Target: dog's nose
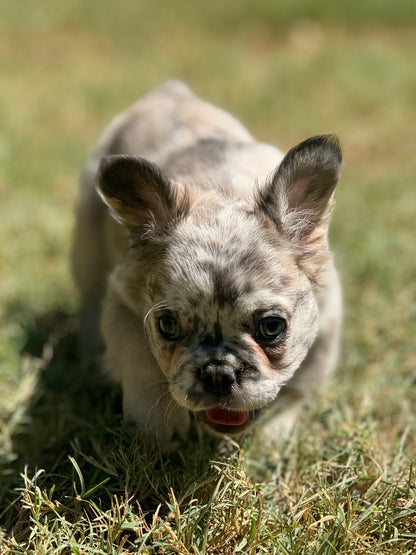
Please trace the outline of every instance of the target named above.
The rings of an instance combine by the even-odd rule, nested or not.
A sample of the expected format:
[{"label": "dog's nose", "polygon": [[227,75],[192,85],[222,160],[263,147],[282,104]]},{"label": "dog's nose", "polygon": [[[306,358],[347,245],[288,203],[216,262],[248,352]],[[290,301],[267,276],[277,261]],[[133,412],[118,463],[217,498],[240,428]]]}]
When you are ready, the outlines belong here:
[{"label": "dog's nose", "polygon": [[203,385],[205,392],[217,395],[218,396],[224,395],[229,393],[233,384],[237,381],[237,376],[235,371],[231,366],[214,364],[210,363],[204,367],[199,369],[198,376]]}]

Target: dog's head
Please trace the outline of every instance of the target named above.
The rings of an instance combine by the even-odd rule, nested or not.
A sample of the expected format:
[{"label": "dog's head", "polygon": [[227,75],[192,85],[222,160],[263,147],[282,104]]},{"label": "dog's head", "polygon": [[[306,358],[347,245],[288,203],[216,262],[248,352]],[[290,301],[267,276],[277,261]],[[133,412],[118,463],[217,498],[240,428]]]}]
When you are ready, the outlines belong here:
[{"label": "dog's head", "polygon": [[137,157],[111,156],[102,161],[98,179],[100,193],[115,215],[130,230],[130,250],[121,274],[131,302],[142,317],[150,347],[169,385],[170,393],[179,405],[201,414],[214,429],[225,432],[240,432],[265,407],[275,400],[282,386],[288,382],[307,354],[316,337],[319,321],[316,291],[324,277],[328,259],[327,232],[334,190],[341,170],[341,153],[336,136],[312,137],[290,150],[268,182],[254,186],[252,198],[239,198],[237,193],[211,192],[197,196],[187,182],[178,184],[149,162]]}]

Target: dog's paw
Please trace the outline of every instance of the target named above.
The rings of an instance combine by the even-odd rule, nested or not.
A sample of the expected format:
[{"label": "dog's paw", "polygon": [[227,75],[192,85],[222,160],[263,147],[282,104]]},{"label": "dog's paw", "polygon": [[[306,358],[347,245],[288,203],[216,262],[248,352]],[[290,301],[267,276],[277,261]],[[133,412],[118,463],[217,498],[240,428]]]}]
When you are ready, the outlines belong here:
[{"label": "dog's paw", "polygon": [[161,410],[144,419],[140,418],[135,420],[141,434],[147,443],[156,447],[160,453],[165,455],[173,452],[178,449],[182,440],[186,437],[190,427],[190,416],[188,410],[178,406],[166,406],[165,410]]}]

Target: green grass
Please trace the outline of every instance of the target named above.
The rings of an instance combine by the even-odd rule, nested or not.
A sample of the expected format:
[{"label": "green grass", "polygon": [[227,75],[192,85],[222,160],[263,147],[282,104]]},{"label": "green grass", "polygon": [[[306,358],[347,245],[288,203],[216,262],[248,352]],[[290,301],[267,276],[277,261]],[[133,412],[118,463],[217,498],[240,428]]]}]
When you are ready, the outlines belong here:
[{"label": "green grass", "polygon": [[[415,161],[416,74],[414,70],[416,7],[414,1],[278,1],[144,2],[76,1],[36,3],[24,0],[0,7],[0,201],[0,553],[75,554],[98,553],[244,553],[330,554],[413,553],[416,542],[416,476],[415,472],[416,338]],[[110,118],[133,102],[141,93],[169,77],[183,78],[200,94],[238,115],[259,138],[287,148],[314,133],[338,132],[344,148],[345,164],[330,236],[344,283],[345,315],[343,350],[336,376],[324,398],[307,410],[300,422],[297,441],[266,449],[260,435],[237,448],[218,451],[216,444],[193,437],[168,459],[158,460],[120,420],[120,394],[100,382],[96,367],[81,368],[75,351],[77,296],[70,276],[68,260],[78,176],[87,153]]]}]

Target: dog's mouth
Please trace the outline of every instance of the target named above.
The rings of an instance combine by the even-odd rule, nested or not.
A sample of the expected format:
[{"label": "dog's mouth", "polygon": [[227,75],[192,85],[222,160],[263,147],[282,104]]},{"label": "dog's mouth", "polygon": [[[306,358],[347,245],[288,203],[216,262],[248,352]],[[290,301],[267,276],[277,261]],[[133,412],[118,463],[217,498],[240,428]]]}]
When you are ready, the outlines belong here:
[{"label": "dog's mouth", "polygon": [[227,410],[218,406],[204,411],[205,419],[211,428],[220,433],[233,434],[242,432],[257,416],[259,412],[258,410],[248,411]]}]

